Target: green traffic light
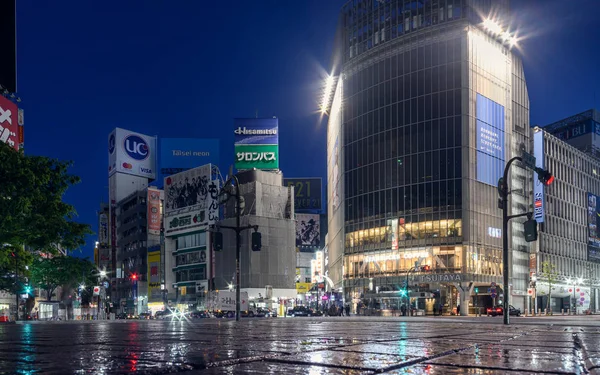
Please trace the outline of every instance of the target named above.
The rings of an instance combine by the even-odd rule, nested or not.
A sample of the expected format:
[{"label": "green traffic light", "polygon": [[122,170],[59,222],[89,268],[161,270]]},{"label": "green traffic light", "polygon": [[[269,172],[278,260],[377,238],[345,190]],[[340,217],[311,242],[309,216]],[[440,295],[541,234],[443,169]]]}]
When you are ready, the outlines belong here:
[{"label": "green traffic light", "polygon": [[407,294],[406,290],[405,291],[404,289],[400,290],[401,297],[402,295],[403,297],[407,295]]}]

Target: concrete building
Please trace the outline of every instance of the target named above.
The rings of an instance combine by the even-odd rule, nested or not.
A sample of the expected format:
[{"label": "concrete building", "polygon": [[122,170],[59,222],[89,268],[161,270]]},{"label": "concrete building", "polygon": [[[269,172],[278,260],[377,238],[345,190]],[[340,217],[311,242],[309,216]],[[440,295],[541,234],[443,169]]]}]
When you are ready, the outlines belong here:
[{"label": "concrete building", "polygon": [[[246,230],[241,235],[241,289],[248,292],[250,301],[261,303],[270,308],[281,308],[285,304],[291,305],[297,294],[295,286],[297,259],[295,241],[295,221],[292,215],[294,208],[293,187],[284,187],[281,172],[275,171],[248,170],[237,174],[244,203],[241,215],[241,225],[257,225],[262,235],[262,249],[256,253],[250,248],[252,230]],[[222,252],[215,252],[215,270],[214,285],[217,290],[227,289],[231,284],[235,285],[235,259],[236,255],[235,236],[233,231],[223,228],[224,248]],[[226,203],[224,219],[218,223],[223,226],[236,226],[235,207],[235,199],[233,198]]]},{"label": "concrete building", "polygon": [[574,115],[543,127],[544,130],[552,134],[559,139],[583,152],[600,159],[600,111],[591,108],[590,110]]},{"label": "concrete building", "polygon": [[[556,312],[576,308],[579,314],[587,310],[598,311],[599,305],[600,271],[600,234],[598,230],[600,207],[600,160],[566,143],[543,129],[535,127],[532,131],[534,153],[538,161],[543,160],[543,167],[551,171],[556,178],[548,188],[541,185],[540,195],[536,195],[535,207],[542,210],[537,218],[539,222],[539,239],[535,244],[530,259],[530,271],[536,286],[537,299],[530,302],[530,308],[544,309],[549,308]],[[551,291],[544,265],[555,268],[556,274]]]},{"label": "concrete building", "polygon": [[[341,10],[333,57],[333,75],[327,80],[333,93],[325,93],[322,110],[329,115],[327,141],[328,163],[328,233],[329,275],[337,287],[343,287],[346,301],[377,311],[398,308],[407,304],[428,314],[441,307],[444,312],[465,315],[479,305],[489,306],[500,302],[508,287],[502,285],[502,236],[510,236],[511,288],[509,298],[513,306],[525,308],[528,281],[529,246],[524,239],[522,225],[513,221],[508,233],[501,233],[502,221],[496,186],[506,161],[519,153],[519,144],[529,144],[529,100],[522,63],[514,47],[517,40],[505,30],[510,21],[508,2],[479,0],[369,1],[348,1]],[[529,206],[532,174],[516,165],[511,168],[511,212],[516,213]],[[400,291],[408,280],[410,292],[424,292],[427,297],[401,298]],[[430,265],[431,272],[420,273],[414,264]],[[475,297],[475,287],[481,292]]]}]

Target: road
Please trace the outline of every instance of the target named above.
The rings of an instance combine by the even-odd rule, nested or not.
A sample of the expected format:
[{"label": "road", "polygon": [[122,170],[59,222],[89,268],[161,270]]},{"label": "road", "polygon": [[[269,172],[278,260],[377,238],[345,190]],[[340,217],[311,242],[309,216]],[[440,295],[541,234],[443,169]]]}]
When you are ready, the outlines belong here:
[{"label": "road", "polygon": [[512,374],[600,374],[600,317],[562,317],[542,318],[515,318],[510,326],[503,326],[501,317],[395,318],[346,317],[310,318],[245,319],[239,322],[221,319],[209,319],[194,321],[130,321],[38,322],[0,325],[0,374],[119,374],[123,373],[156,374],[182,373],[187,374],[370,374],[375,373],[398,374]]}]

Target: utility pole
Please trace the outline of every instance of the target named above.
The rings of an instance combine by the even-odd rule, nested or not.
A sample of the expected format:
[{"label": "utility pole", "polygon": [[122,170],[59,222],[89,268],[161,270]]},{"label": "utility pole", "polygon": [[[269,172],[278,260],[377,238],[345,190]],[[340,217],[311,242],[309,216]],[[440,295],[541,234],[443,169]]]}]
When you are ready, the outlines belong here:
[{"label": "utility pole", "polygon": [[16,310],[15,321],[19,321],[19,284],[18,280],[19,276],[18,271],[18,251],[14,251],[15,259],[15,292]]},{"label": "utility pole", "polygon": [[233,175],[225,184],[219,194],[219,199],[220,203],[224,203],[231,197],[230,193],[226,191],[226,187],[230,185],[232,181],[235,182],[236,215],[236,227],[219,225],[220,228],[231,229],[235,231],[236,239],[236,263],[235,267],[236,271],[236,321],[240,321],[240,300],[241,296],[240,285],[241,284],[240,269],[241,241],[241,232],[245,230],[252,229],[256,232],[258,231],[258,225],[251,225],[241,226],[241,205],[240,186],[238,176]]}]

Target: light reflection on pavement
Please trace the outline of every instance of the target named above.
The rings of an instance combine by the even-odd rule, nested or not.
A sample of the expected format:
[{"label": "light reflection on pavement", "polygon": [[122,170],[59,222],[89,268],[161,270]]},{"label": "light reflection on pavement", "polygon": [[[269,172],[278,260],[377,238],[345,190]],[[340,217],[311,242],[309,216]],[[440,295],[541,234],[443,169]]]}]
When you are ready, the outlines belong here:
[{"label": "light reflection on pavement", "polygon": [[375,373],[398,374],[524,374],[534,373],[587,374],[600,373],[600,326],[597,320],[578,326],[569,326],[569,321],[554,322],[540,320],[533,323],[504,326],[497,320],[374,319],[365,317],[311,318],[246,319],[239,322],[221,319],[187,321],[38,322],[0,325],[0,374],[158,374],[181,373],[216,374],[370,374]]}]

